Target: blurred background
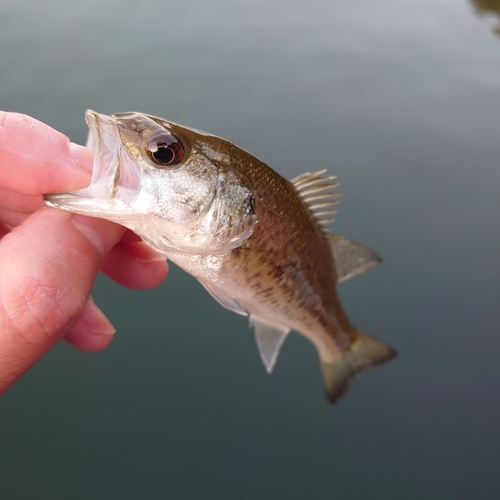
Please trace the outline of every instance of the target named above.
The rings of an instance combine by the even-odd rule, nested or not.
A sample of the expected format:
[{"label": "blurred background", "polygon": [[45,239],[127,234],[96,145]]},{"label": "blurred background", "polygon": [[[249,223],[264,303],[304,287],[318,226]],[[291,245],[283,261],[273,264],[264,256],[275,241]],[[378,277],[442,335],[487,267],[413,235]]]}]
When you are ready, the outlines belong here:
[{"label": "blurred background", "polygon": [[0,109],[30,114],[84,144],[87,132],[83,113],[88,107],[103,113],[137,110],[226,137],[264,161],[286,177],[325,168],[338,176],[342,197],[333,232],[369,245],[384,257],[383,265],[340,286],[341,299],[354,325],[399,349],[399,360],[358,377],[343,400],[332,408],[324,398],[316,352],[307,341],[295,333],[286,341],[272,377],[265,373],[246,319],[221,308],[194,279],[173,266],[164,285],[146,292],[127,290],[100,276],[93,297],[117,327],[116,339],[104,353],[85,354],[62,342],[0,399],[0,499],[106,499],[345,499],[500,498],[500,197],[500,3],[492,0],[285,0],[83,1],[1,1],[0,6]]}]

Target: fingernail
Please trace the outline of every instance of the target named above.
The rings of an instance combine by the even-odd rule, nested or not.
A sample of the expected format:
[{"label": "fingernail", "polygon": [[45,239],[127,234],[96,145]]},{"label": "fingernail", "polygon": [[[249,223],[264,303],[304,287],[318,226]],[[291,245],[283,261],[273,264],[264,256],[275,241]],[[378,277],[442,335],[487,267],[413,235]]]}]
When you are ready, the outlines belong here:
[{"label": "fingernail", "polygon": [[105,247],[103,239],[99,233],[94,227],[95,223],[95,220],[91,218],[77,214],[74,214],[71,219],[71,223],[89,240],[100,253],[101,257],[104,257],[105,251]]},{"label": "fingernail", "polygon": [[114,335],[116,332],[116,330],[106,316],[95,304],[91,298],[89,298],[86,308],[86,312],[85,319],[87,326],[93,335]]},{"label": "fingernail", "polygon": [[94,155],[92,149],[80,145],[72,142],[69,142],[68,148],[70,155],[74,160],[77,165],[83,168],[88,171],[92,171],[93,167],[93,159]]},{"label": "fingernail", "polygon": [[139,257],[138,260],[143,263],[147,264],[150,263],[161,262],[165,262],[167,257],[160,254],[155,254],[157,255],[151,255],[147,257]]},{"label": "fingernail", "polygon": [[146,243],[142,241],[137,242],[133,242],[123,243],[126,247],[129,252],[138,260],[142,263],[147,264],[149,263],[164,262],[166,261],[166,256],[154,250]]}]

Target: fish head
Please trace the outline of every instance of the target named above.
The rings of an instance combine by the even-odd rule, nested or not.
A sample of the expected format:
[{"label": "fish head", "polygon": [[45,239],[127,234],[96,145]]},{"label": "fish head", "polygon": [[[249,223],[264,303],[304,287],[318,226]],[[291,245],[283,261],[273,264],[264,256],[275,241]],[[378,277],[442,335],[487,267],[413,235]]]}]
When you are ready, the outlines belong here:
[{"label": "fish head", "polygon": [[168,254],[172,252],[199,254],[223,252],[241,245],[252,233],[257,220],[252,199],[252,193],[232,163],[233,144],[217,137],[152,116],[134,112],[120,113],[108,116],[90,110],[85,113],[90,130],[87,145],[94,148],[94,162],[91,183],[87,188],[65,193],[44,195],[45,202],[50,206],[85,215],[107,219],[129,228],[159,251]]}]

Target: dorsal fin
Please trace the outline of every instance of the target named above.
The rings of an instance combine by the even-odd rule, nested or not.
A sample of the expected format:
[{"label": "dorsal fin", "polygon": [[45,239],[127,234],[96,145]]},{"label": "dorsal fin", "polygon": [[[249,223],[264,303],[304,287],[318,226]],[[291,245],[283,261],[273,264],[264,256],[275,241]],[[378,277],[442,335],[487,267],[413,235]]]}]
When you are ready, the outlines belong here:
[{"label": "dorsal fin", "polygon": [[309,208],[318,222],[326,232],[326,226],[333,221],[333,216],[336,212],[332,207],[338,203],[338,198],[341,194],[332,192],[332,189],[338,186],[338,183],[332,182],[337,176],[324,176],[326,169],[312,173],[308,172],[300,175],[290,181]]},{"label": "dorsal fin", "polygon": [[309,208],[319,224],[327,235],[332,250],[338,283],[360,274],[382,262],[381,258],[370,249],[356,242],[350,241],[338,236],[328,234],[326,226],[333,221],[333,215],[336,211],[331,208],[338,203],[339,194],[331,191],[339,185],[333,181],[337,176],[324,176],[326,169],[315,172],[301,174],[290,181]]},{"label": "dorsal fin", "polygon": [[339,236],[331,235],[327,235],[331,247],[337,278],[337,284],[354,276],[362,273],[382,262],[382,259],[372,250],[356,242],[347,240]]},{"label": "dorsal fin", "polygon": [[255,335],[256,341],[262,361],[268,374],[272,373],[275,364],[280,350],[283,343],[290,330],[287,328],[250,316],[250,323],[255,329]]}]

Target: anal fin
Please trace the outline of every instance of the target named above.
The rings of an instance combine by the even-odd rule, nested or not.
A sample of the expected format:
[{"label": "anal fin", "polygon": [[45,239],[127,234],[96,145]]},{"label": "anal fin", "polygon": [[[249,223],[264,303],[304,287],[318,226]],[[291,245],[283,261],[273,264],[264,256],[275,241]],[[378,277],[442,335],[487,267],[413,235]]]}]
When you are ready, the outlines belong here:
[{"label": "anal fin", "polygon": [[275,364],[282,345],[286,337],[290,331],[288,328],[273,324],[251,316],[250,319],[250,323],[255,329],[255,336],[260,356],[268,374],[272,373]]}]

